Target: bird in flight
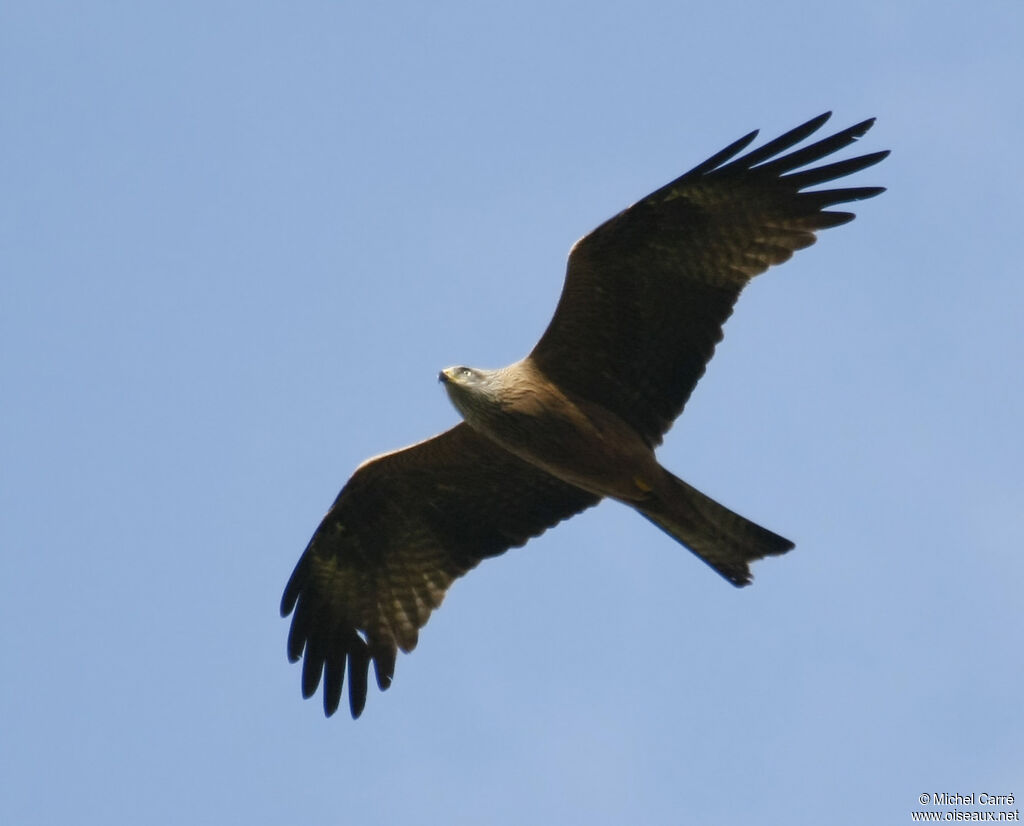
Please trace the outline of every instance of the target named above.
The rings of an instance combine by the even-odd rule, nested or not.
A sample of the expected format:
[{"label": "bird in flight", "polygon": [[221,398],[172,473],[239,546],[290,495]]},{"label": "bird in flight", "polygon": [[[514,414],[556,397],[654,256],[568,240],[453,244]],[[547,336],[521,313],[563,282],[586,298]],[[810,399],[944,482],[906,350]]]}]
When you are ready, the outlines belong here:
[{"label": "bird in flight", "polygon": [[347,673],[350,712],[356,718],[364,709],[371,660],[380,690],[391,685],[398,649],[408,653],[452,582],[487,558],[496,556],[609,497],[635,509],[736,586],[751,583],[750,562],[791,550],[793,543],[720,505],[661,466],[654,453],[702,375],[741,291],[752,278],[816,241],[815,232],[849,222],[855,215],[829,207],[879,195],[882,187],[808,189],[869,167],[890,154],[886,150],[811,166],[863,136],[874,122],[869,119],[804,147],[793,149],[829,120],[828,112],[743,155],[758,133],[752,132],[600,225],[571,248],[562,294],[548,327],[527,357],[507,367],[491,370],[460,366],[442,370],[439,378],[463,421],[445,432],[411,446],[364,461],[341,490],[299,560],[282,595],[281,616],[293,615],[286,649],[291,662],[302,660],[302,696],[311,697],[322,682],[324,711],[329,717],[339,706]]}]

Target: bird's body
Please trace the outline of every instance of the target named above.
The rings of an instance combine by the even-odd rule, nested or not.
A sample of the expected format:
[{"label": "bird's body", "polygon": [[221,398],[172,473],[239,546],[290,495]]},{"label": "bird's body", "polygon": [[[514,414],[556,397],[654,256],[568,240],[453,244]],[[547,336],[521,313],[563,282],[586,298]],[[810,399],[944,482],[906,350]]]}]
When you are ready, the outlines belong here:
[{"label": "bird's body", "polygon": [[718,504],[661,467],[652,448],[633,427],[603,405],[564,391],[548,379],[529,357],[505,368],[491,371],[465,367],[448,368],[439,375],[452,401],[471,429],[526,462],[573,486],[601,498],[610,497],[634,508],[683,544],[735,585],[743,585],[750,581],[748,562],[790,550],[794,544]]},{"label": "bird's body", "polygon": [[470,427],[518,457],[566,482],[596,495],[612,497],[628,503],[637,502],[647,496],[658,478],[660,469],[653,452],[636,431],[612,412],[599,405],[565,392],[545,377],[529,358],[504,368],[490,371],[458,367],[443,371],[441,375],[450,399]]},{"label": "bird's body", "polygon": [[868,120],[803,148],[781,155],[818,129],[829,118],[827,113],[738,158],[757,133],[751,133],[609,220],[573,246],[562,294],[549,327],[527,357],[498,371],[454,366],[439,375],[464,422],[424,442],[365,461],[343,488],[297,564],[282,596],[282,615],[294,612],[288,643],[289,659],[304,659],[301,690],[308,698],[324,680],[324,709],[329,716],[338,708],[346,672],[353,717],[363,712],[371,660],[381,689],[390,686],[398,649],[410,652],[431,612],[439,606],[450,584],[484,559],[499,554],[608,497],[632,507],[701,558],[735,586],[750,583],[749,562],[790,550],[794,544],[720,505],[661,466],[654,453],[702,375],[742,288],[756,275],[814,242],[816,231],[851,221],[852,213],[828,211],[826,207],[879,195],[881,187],[806,190],[877,163],[889,153],[877,152],[808,169],[800,169],[852,143],[872,126]]}]

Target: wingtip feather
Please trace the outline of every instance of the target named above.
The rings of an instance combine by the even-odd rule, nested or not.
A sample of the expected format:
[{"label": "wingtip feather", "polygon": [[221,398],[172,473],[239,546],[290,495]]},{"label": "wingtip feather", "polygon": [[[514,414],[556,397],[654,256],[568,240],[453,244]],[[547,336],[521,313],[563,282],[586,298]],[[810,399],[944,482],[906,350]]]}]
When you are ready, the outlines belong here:
[{"label": "wingtip feather", "polygon": [[876,121],[876,117],[870,117],[848,128],[847,132],[857,138],[862,136],[873,127]]},{"label": "wingtip feather", "polygon": [[727,146],[687,172],[684,176],[701,176],[715,169],[731,159],[736,155],[741,152],[754,141],[759,134],[759,130],[755,129]]}]

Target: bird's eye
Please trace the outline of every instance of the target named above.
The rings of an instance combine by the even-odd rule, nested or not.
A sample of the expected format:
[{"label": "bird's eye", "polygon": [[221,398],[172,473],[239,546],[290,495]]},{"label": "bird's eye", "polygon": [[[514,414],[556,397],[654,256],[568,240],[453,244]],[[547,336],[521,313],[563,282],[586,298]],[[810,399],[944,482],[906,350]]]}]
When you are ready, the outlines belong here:
[{"label": "bird's eye", "polygon": [[470,378],[473,374],[473,370],[467,367],[462,367],[459,371],[461,377],[466,378]]}]

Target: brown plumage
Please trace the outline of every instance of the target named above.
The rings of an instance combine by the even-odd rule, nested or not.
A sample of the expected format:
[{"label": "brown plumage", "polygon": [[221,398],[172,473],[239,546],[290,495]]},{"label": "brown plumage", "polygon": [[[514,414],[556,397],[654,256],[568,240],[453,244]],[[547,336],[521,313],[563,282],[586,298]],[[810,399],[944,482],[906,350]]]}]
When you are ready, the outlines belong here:
[{"label": "brown plumage", "polygon": [[324,679],[324,712],[331,715],[339,705],[347,670],[351,714],[357,718],[365,705],[370,661],[381,689],[390,686],[398,650],[412,651],[418,634],[452,582],[487,557],[502,553],[608,496],[628,504],[682,543],[736,586],[750,583],[749,561],[790,551],[794,544],[718,504],[661,467],[653,454],[703,373],[741,290],[753,277],[816,241],[814,232],[853,220],[852,213],[828,211],[827,207],[878,195],[879,186],[803,191],[870,166],[889,154],[877,152],[809,169],[801,169],[852,143],[873,125],[870,119],[801,149],[781,155],[818,129],[830,117],[827,113],[736,159],[757,134],[751,133],[601,225],[572,248],[563,291],[550,325],[528,357],[499,371],[449,367],[440,377],[465,422],[429,440],[364,462],[342,489],[299,561],[283,593],[281,615],[294,614],[288,641],[289,660],[303,659],[302,694],[309,698]]}]

